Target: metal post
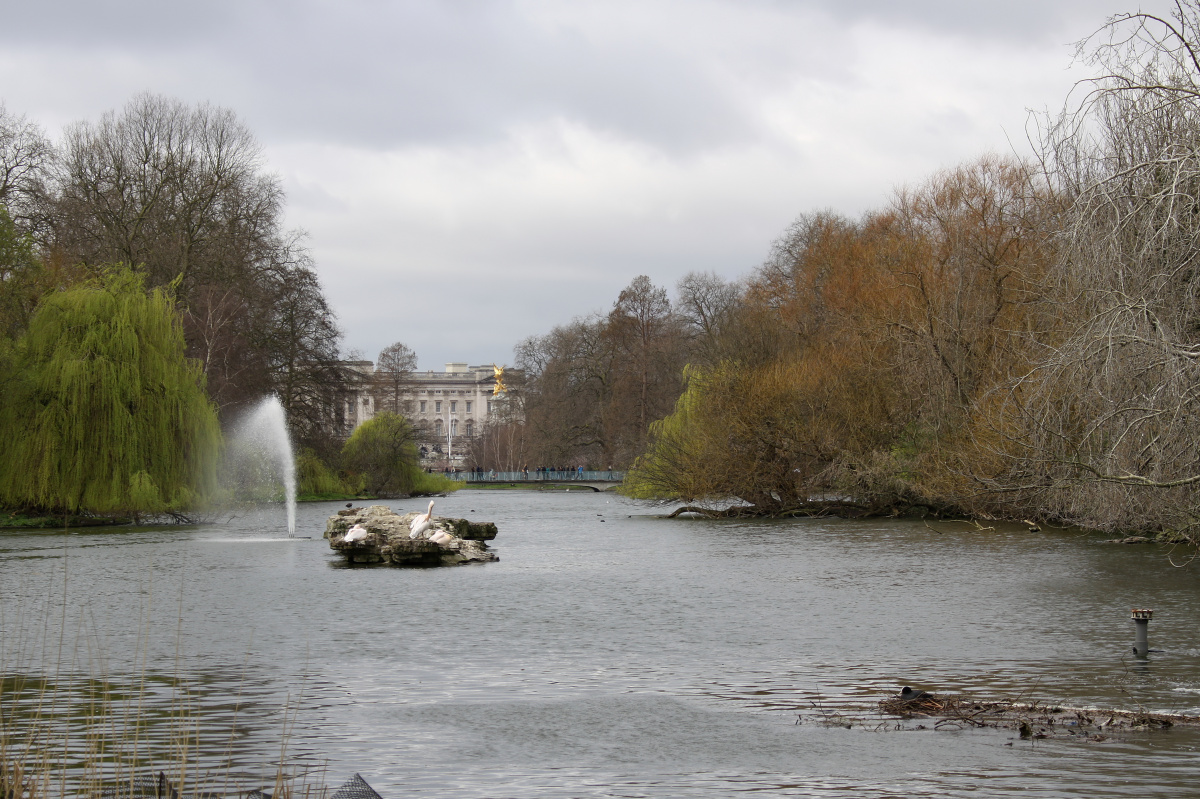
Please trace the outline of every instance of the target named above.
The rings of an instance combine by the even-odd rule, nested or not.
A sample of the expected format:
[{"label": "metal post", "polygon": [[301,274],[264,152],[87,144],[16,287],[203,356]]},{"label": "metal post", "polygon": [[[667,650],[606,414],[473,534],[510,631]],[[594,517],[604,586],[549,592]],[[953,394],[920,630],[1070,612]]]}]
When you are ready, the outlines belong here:
[{"label": "metal post", "polygon": [[1134,654],[1138,657],[1146,657],[1149,651],[1148,638],[1148,624],[1153,615],[1153,610],[1149,609],[1139,609],[1135,608],[1131,610],[1131,617],[1135,624],[1135,640],[1133,649]]}]

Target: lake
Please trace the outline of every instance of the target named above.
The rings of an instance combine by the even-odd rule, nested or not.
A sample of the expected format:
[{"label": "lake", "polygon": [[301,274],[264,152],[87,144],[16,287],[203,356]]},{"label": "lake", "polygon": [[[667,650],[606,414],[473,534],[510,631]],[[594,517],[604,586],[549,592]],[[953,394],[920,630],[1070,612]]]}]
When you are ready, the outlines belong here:
[{"label": "lake", "polygon": [[[1126,732],[1096,743],[1080,737],[1022,740],[1010,729],[938,729],[878,716],[876,704],[903,686],[988,698],[1200,714],[1200,565],[1177,569],[1159,546],[1111,546],[1075,532],[911,520],[665,520],[660,510],[607,494],[465,490],[437,501],[435,514],[496,522],[498,563],[426,570],[345,566],[321,537],[327,518],[345,503],[301,504],[295,539],[288,539],[283,511],[271,508],[212,526],[0,532],[0,662],[7,675],[37,675],[63,699],[49,722],[87,725],[86,698],[101,686],[148,718],[144,745],[161,752],[172,746],[168,727],[183,705],[198,738],[190,757],[200,766],[226,762],[248,780],[270,773],[285,742],[289,765],[337,785],[357,771],[385,797],[690,797],[752,792],[774,796],[869,797],[958,796],[1191,796],[1200,773],[1197,730]],[[1148,660],[1133,658],[1130,607],[1153,607]],[[4,682],[8,706],[34,701]],[[426,500],[387,502],[400,512],[423,510]]]}]

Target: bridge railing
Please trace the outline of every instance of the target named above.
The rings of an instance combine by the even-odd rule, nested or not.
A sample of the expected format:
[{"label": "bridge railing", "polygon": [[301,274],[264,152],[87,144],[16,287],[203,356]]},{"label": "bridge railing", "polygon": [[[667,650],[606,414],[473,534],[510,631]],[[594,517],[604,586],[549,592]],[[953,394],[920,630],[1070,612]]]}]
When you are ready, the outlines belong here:
[{"label": "bridge railing", "polygon": [[521,471],[489,471],[477,472],[467,471],[446,473],[445,477],[459,481],[469,483],[484,482],[555,482],[582,481],[619,482],[624,479],[624,472],[620,470],[523,470]]}]

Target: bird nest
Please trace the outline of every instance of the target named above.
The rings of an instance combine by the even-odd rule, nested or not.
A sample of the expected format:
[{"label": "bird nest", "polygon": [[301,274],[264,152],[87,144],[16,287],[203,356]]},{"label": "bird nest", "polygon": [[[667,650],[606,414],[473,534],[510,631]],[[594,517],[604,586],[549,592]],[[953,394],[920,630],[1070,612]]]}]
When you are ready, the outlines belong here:
[{"label": "bird nest", "polygon": [[906,689],[907,693],[887,697],[878,703],[879,712],[903,719],[930,719],[930,725],[918,724],[915,729],[926,729],[931,725],[934,729],[1005,728],[1016,730],[1020,738],[1036,739],[1077,736],[1097,743],[1119,732],[1167,729],[1176,726],[1200,727],[1200,718],[1188,715],[1153,713],[1142,710],[1102,710],[1013,701],[988,701],[954,695],[942,695]]}]

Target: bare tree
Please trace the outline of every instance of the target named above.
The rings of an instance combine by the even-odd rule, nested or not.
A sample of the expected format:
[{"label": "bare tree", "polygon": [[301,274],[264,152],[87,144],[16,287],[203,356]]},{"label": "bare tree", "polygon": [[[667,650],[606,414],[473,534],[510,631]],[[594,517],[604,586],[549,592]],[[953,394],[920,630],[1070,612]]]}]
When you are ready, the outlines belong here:
[{"label": "bare tree", "polygon": [[1028,436],[1020,441],[1024,456],[1010,481],[1039,489],[1049,510],[1063,518],[1109,529],[1172,530],[1193,537],[1200,510],[1200,303],[1200,3],[1178,1],[1169,18],[1144,13],[1120,14],[1079,46],[1081,55],[1100,69],[1100,76],[1084,84],[1045,134],[1045,157],[1052,178],[1071,203],[1060,241],[1062,256],[1055,274],[1054,298],[1072,322],[1058,344],[1013,395]]},{"label": "bare tree", "polygon": [[683,389],[683,369],[687,355],[684,330],[670,303],[665,289],[655,286],[646,275],[634,278],[620,294],[606,320],[604,334],[617,354],[612,377],[612,394],[606,410],[607,426],[615,435],[613,457],[622,464],[629,463],[645,449],[650,424],[669,413]]},{"label": "bare tree", "polygon": [[481,430],[470,439],[468,457],[470,465],[500,471],[517,471],[530,466],[531,451],[526,422],[525,402],[527,383],[526,374],[520,370],[505,370],[506,390],[503,401],[494,403],[493,408]]},{"label": "bare tree", "polygon": [[415,352],[402,342],[396,342],[381,350],[376,363],[374,387],[381,409],[400,415],[411,412],[411,400],[404,401],[411,390],[411,376],[417,366],[417,357]]},{"label": "bare tree", "polygon": [[312,436],[330,412],[330,387],[318,383],[338,376],[339,331],[322,293],[301,233],[281,230],[283,195],[278,178],[265,172],[261,150],[252,133],[229,110],[207,105],[189,106],[177,100],[147,93],[136,96],[121,109],[104,114],[97,123],[79,122],[67,129],[46,204],[52,225],[49,244],[65,261],[95,267],[124,262],[142,268],[150,285],[170,288],[184,317],[189,354],[204,363],[211,393],[224,414],[273,391],[295,412],[299,433]]},{"label": "bare tree", "polygon": [[938,419],[938,426],[971,413],[981,393],[1007,381],[1012,370],[1024,371],[1030,364],[1031,328],[1043,333],[1054,321],[1044,317],[1041,301],[1045,275],[1052,255],[1053,205],[1046,191],[1039,191],[1033,167],[1017,160],[986,156],[968,164],[939,172],[922,185],[898,192],[886,220],[897,244],[883,258],[896,284],[887,330],[901,342],[899,357],[916,392],[925,395],[926,419]]},{"label": "bare tree", "polygon": [[13,115],[0,101],[0,206],[6,207],[17,226],[28,232],[38,227],[35,221],[37,203],[44,192],[46,175],[53,156],[53,148],[40,127],[21,116]]},{"label": "bare tree", "polygon": [[525,372],[528,383],[524,404],[527,431],[530,439],[530,456],[542,465],[559,464],[581,458],[599,461],[613,458],[613,445],[603,412],[611,398],[614,351],[603,335],[604,323],[602,318],[593,316],[557,327],[544,336],[532,337],[520,343],[516,349],[516,366]]},{"label": "bare tree", "polygon": [[271,388],[279,397],[288,415],[289,423],[298,440],[307,443],[309,439],[318,439],[337,424],[334,415],[340,388],[354,379],[340,361],[339,345],[341,333],[306,254],[296,260],[278,264],[271,272],[264,291],[259,295],[259,312],[267,321],[258,332],[256,343],[267,356],[267,369],[271,379]]},{"label": "bare tree", "polygon": [[121,263],[144,264],[153,285],[167,285],[178,279],[178,292],[185,298],[195,285],[223,279],[261,258],[277,233],[283,195],[277,179],[264,173],[260,148],[250,131],[228,110],[205,105],[190,107],[179,101],[152,94],[140,94],[118,112],[107,112],[98,123],[79,122],[67,129],[57,178],[58,195],[55,209],[56,244],[87,264]]},{"label": "bare tree", "polygon": [[689,338],[664,289],[654,286],[647,276],[638,276],[621,293],[609,313],[574,320],[571,324],[556,327],[548,335],[529,338],[517,347],[516,361],[528,381],[522,396],[525,422],[523,443],[531,457],[545,464],[627,465],[643,451],[650,424],[670,412],[683,387],[682,371],[687,355]]},{"label": "bare tree", "polygon": [[713,363],[718,359],[718,343],[732,316],[736,311],[741,292],[738,284],[725,281],[712,272],[690,272],[677,283],[676,290],[677,298],[674,308],[677,317],[691,341],[690,349],[693,361]]}]

